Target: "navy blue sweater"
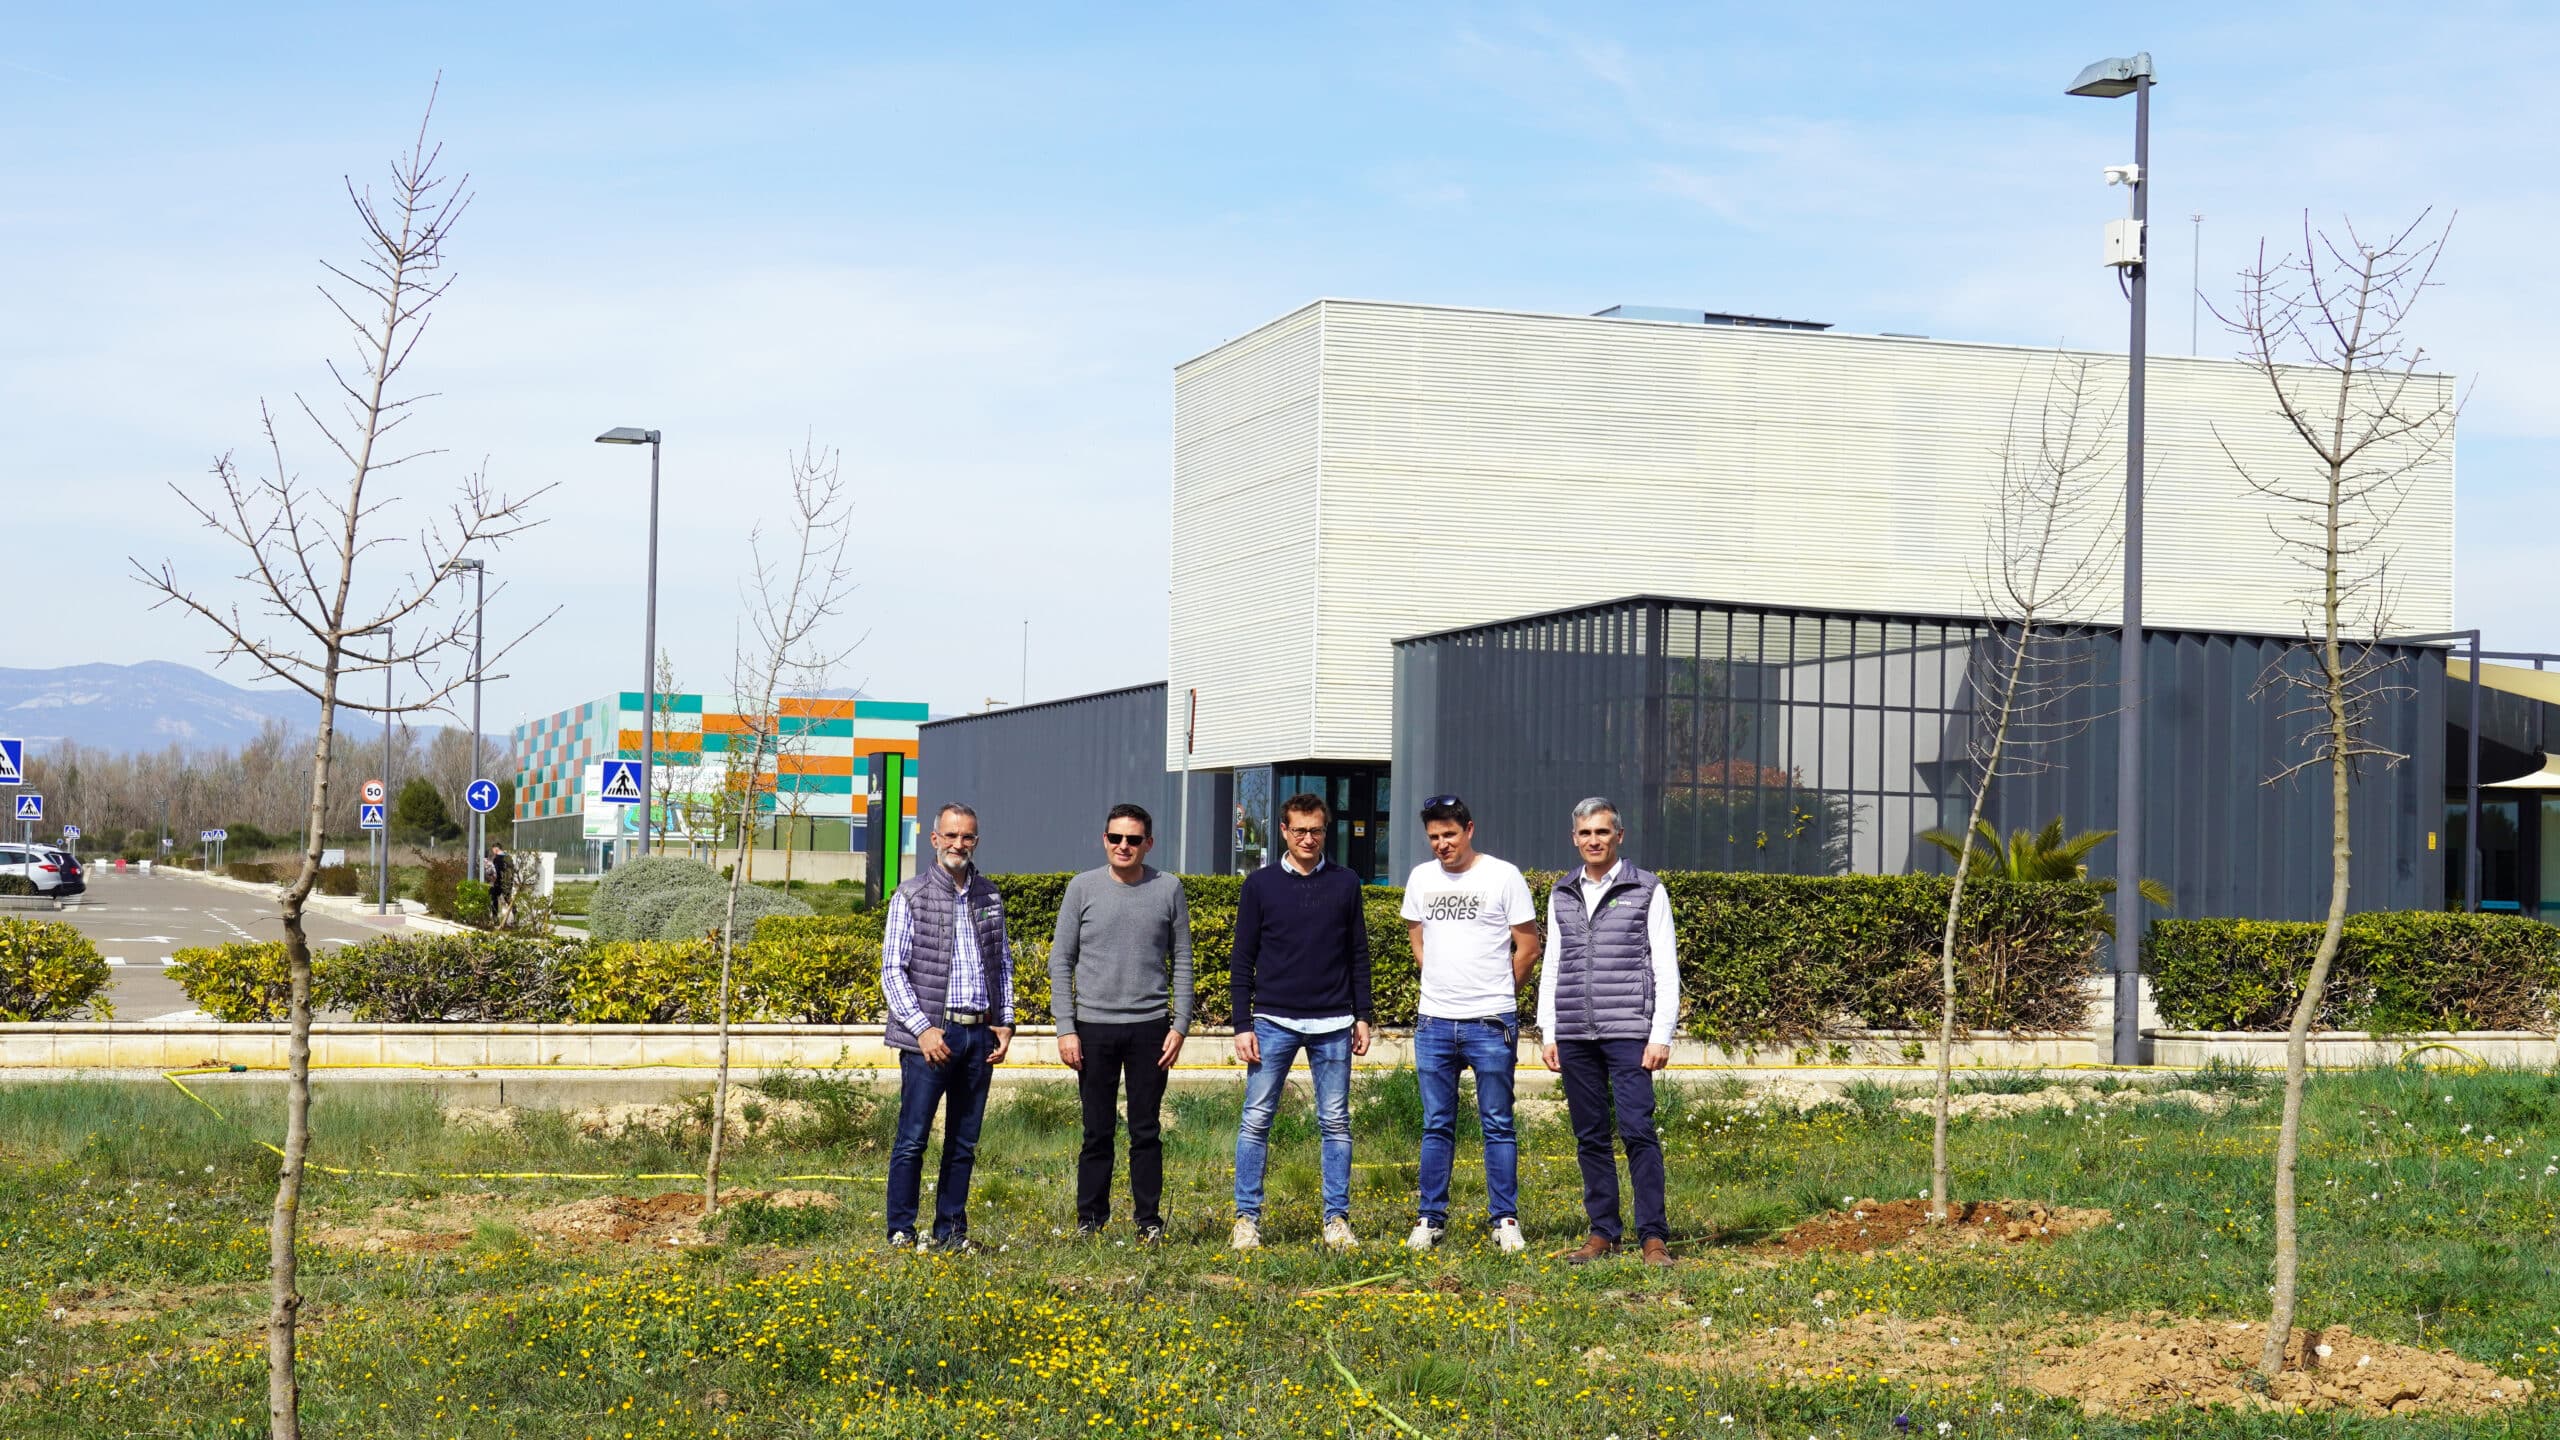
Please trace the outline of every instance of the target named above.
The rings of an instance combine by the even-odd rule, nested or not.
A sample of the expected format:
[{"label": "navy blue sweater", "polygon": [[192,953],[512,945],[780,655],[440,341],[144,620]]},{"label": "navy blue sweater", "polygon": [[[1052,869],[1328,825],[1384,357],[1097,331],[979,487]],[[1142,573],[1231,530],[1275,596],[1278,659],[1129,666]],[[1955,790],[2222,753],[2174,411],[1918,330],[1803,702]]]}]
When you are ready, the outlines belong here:
[{"label": "navy blue sweater", "polygon": [[1284,863],[1252,870],[1243,883],[1231,959],[1232,1024],[1241,1031],[1258,1015],[1313,1019],[1349,1014],[1364,1022],[1372,1018],[1371,956],[1363,912],[1363,886],[1348,868],[1328,863],[1311,875],[1301,875]]}]

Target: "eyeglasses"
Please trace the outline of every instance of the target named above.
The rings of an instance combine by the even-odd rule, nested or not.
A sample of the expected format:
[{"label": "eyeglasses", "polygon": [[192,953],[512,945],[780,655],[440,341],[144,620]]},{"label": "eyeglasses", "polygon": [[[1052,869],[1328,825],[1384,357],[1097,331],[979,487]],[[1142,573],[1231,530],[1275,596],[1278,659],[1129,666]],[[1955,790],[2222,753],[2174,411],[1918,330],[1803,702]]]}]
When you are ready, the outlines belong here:
[{"label": "eyeglasses", "polygon": [[1455,806],[1463,804],[1462,798],[1454,794],[1444,794],[1428,798],[1422,803],[1425,810],[1446,806]]},{"label": "eyeglasses", "polygon": [[1149,837],[1139,834],[1125,834],[1106,832],[1103,837],[1107,845],[1113,847],[1136,847],[1144,844]]},{"label": "eyeglasses", "polygon": [[1322,837],[1326,832],[1325,827],[1321,826],[1313,827],[1289,827],[1284,830],[1285,835],[1298,838],[1309,838]]}]

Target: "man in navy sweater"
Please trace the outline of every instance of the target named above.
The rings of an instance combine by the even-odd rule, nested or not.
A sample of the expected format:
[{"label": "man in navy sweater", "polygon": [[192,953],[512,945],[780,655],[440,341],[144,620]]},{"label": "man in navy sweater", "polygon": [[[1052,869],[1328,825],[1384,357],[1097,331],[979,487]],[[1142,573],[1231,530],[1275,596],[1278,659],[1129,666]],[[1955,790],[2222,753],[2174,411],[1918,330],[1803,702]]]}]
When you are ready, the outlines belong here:
[{"label": "man in navy sweater", "polygon": [[1280,863],[1253,871],[1243,884],[1230,963],[1235,1053],[1250,1068],[1235,1159],[1233,1249],[1259,1248],[1268,1135],[1294,1058],[1302,1050],[1307,1056],[1317,1101],[1326,1245],[1340,1251],[1357,1246],[1348,1213],[1353,1150],[1349,1109],[1350,1060],[1369,1049],[1372,1013],[1371,961],[1359,878],[1323,857],[1331,816],[1323,798],[1303,792],[1282,804],[1281,825],[1286,848]]}]

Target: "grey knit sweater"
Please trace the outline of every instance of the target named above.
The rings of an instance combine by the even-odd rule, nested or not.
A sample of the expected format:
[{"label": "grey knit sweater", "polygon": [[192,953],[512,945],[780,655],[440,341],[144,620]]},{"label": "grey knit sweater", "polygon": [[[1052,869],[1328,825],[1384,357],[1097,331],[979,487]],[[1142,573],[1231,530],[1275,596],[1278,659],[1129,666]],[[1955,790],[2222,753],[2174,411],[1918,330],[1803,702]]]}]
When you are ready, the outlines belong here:
[{"label": "grey knit sweater", "polygon": [[1052,1006],[1059,1035],[1074,1034],[1079,1022],[1134,1023],[1170,1017],[1173,1030],[1187,1034],[1194,1006],[1192,953],[1186,897],[1179,878],[1148,868],[1137,884],[1123,884],[1104,866],[1074,875],[1063,894],[1049,962]]}]

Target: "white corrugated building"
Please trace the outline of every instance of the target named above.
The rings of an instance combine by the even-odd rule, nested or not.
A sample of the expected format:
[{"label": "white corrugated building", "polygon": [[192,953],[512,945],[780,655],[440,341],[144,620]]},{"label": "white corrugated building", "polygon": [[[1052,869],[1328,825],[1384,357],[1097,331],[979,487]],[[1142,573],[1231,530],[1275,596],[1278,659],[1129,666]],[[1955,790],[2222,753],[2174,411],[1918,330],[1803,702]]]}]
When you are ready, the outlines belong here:
[{"label": "white corrugated building", "polygon": [[[1973,615],[2002,446],[2020,407],[2038,407],[2058,352],[2054,350],[1823,330],[1320,299],[1175,369],[1167,764],[1178,766],[1188,693],[1199,690],[1195,767],[1223,769],[1314,760],[1382,764],[1389,758],[1394,639],[1640,593],[1915,615]],[[2165,628],[2299,634],[2306,573],[2280,555],[2266,525],[2272,506],[2243,480],[2223,447],[2261,473],[2302,470],[2307,452],[2276,416],[2262,379],[2236,362],[2152,356],[2148,370],[2145,622]],[[2452,624],[2453,464],[2449,446],[2420,467],[2388,532],[2397,632],[2442,631]],[[2124,356],[2097,352],[2095,376],[2120,395]],[[2101,622],[2119,613],[2121,594],[2111,581],[2097,596]]]}]

